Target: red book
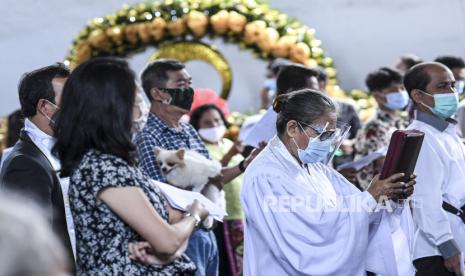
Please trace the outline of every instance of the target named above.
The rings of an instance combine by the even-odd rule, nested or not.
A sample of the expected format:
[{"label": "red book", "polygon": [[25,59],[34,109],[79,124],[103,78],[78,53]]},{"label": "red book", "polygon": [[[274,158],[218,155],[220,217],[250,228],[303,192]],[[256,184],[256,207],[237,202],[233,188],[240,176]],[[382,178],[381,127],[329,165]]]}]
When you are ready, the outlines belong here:
[{"label": "red book", "polygon": [[403,173],[406,175],[398,181],[407,182],[414,171],[419,153],[420,152],[424,137],[424,133],[416,130],[397,130],[392,134],[386,157],[381,174],[380,179],[385,179],[396,173]]}]

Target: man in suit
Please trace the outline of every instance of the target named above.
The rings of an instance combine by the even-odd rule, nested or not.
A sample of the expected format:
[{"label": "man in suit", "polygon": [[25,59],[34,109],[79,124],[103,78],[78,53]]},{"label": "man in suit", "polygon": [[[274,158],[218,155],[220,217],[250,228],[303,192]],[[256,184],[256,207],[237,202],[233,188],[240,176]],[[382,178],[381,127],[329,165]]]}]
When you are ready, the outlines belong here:
[{"label": "man in suit", "polygon": [[74,241],[74,233],[69,233],[68,229],[72,230],[72,220],[67,202],[67,189],[68,183],[67,179],[59,179],[57,172],[60,168],[60,162],[50,153],[54,144],[53,131],[53,116],[58,109],[64,84],[69,74],[69,70],[62,64],[55,64],[24,74],[19,84],[19,98],[22,112],[25,118],[25,125],[21,131],[19,139],[4,162],[0,174],[0,188],[9,190],[36,201],[43,206],[48,220],[67,251],[71,267],[73,267],[73,252],[72,241]]}]

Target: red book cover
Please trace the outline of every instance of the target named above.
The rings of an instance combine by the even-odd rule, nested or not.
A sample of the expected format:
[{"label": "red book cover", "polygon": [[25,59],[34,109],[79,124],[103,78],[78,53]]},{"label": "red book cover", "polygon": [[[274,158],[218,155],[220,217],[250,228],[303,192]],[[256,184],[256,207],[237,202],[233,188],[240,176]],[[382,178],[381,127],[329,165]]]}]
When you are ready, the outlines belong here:
[{"label": "red book cover", "polygon": [[408,182],[411,174],[413,174],[424,137],[424,133],[416,130],[397,130],[392,134],[386,157],[381,174],[380,179],[385,179],[396,173],[405,173],[405,176],[399,181]]}]

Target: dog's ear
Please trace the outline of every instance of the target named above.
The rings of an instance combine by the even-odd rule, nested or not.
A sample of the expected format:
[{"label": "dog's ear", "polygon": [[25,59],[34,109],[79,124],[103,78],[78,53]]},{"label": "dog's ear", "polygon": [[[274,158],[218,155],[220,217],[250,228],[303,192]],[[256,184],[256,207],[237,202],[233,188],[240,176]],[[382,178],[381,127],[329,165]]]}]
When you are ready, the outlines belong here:
[{"label": "dog's ear", "polygon": [[156,156],[158,156],[161,150],[161,148],[157,146],[154,148],[155,157]]},{"label": "dog's ear", "polygon": [[185,149],[179,149],[176,153],[177,157],[181,160],[183,160],[185,155]]}]

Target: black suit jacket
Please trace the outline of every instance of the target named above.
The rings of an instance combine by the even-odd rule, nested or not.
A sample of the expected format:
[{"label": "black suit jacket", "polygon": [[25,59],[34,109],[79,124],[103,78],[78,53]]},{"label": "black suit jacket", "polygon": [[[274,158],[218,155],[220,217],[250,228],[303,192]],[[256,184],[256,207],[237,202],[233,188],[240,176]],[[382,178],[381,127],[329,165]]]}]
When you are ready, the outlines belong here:
[{"label": "black suit jacket", "polygon": [[0,188],[9,190],[27,198],[31,198],[44,207],[50,223],[54,231],[58,236],[62,243],[68,255],[69,263],[74,271],[74,263],[72,249],[67,228],[63,195],[60,183],[56,173],[50,162],[42,152],[32,141],[25,131],[22,130],[18,141],[5,161],[0,172]]}]

